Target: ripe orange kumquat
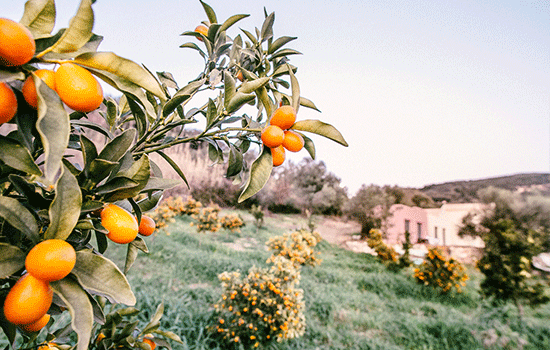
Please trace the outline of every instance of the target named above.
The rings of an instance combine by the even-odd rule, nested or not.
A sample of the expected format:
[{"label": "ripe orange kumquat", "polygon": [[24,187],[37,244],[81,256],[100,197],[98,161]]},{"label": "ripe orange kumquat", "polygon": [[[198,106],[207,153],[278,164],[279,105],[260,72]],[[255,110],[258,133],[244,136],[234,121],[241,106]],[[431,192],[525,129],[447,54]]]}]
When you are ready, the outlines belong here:
[{"label": "ripe orange kumquat", "polygon": [[272,148],[282,145],[284,138],[284,131],[280,127],[273,125],[269,125],[263,129],[261,135],[261,139],[265,146]]},{"label": "ripe orange kumquat", "polygon": [[103,91],[101,86],[97,80],[89,71],[82,67],[72,63],[62,63],[55,73],[55,77],[56,91],[63,102],[72,109],[79,112],[89,112],[98,108],[103,101]]},{"label": "ripe orange kumquat", "polygon": [[151,350],[155,350],[156,346],[156,343],[154,341],[154,336],[153,338],[152,334],[148,334],[144,336],[143,343],[145,343],[149,345],[151,349]]},{"label": "ripe orange kumquat", "polygon": [[122,208],[114,204],[108,204],[101,212],[101,222],[102,224],[108,232],[107,237],[115,243],[124,244],[132,242],[137,236],[139,228],[138,224],[134,216]]},{"label": "ripe orange kumquat", "polygon": [[1,82],[0,85],[0,125],[9,121],[14,117],[17,112],[17,99],[15,94],[9,85],[5,83]]},{"label": "ripe orange kumquat", "polygon": [[[204,25],[201,24],[196,27],[194,31],[201,34],[205,36],[208,36],[208,28]],[[200,41],[202,41],[204,40],[200,37],[198,37],[196,38]]]},{"label": "ripe orange kumquat", "polygon": [[21,325],[20,327],[25,331],[29,333],[36,332],[40,331],[40,330],[46,326],[49,321],[51,317],[49,314],[46,314],[38,320],[33,323],[25,325]]},{"label": "ripe orange kumquat", "polygon": [[285,150],[283,146],[277,146],[279,147],[271,148],[271,153],[273,161],[273,166],[278,166],[282,165],[285,159]]},{"label": "ripe orange kumquat", "polygon": [[38,279],[27,273],[18,280],[8,293],[4,302],[4,314],[6,319],[11,323],[19,325],[26,325],[36,322],[46,314],[52,304],[53,292],[49,285],[49,283]]},{"label": "ripe orange kumquat", "polygon": [[275,125],[279,127],[283,130],[289,129],[295,123],[296,119],[296,112],[292,106],[285,105],[276,109],[272,116],[270,120],[270,125]]},{"label": "ripe orange kumquat", "polygon": [[155,221],[150,217],[145,215],[142,215],[141,220],[139,224],[139,234],[143,235],[144,236],[150,236],[154,231],[156,227]]},{"label": "ripe orange kumquat", "polygon": [[[22,92],[25,99],[29,105],[36,109],[38,104],[37,97],[36,89],[34,81],[34,78],[31,74],[25,81],[22,87]],[[43,69],[39,69],[34,72],[34,74],[49,86],[53,90],[55,90],[55,72],[50,70]]]},{"label": "ripe orange kumquat", "polygon": [[50,239],[41,242],[32,248],[27,255],[25,262],[25,266],[29,274],[38,279],[49,282],[60,280],[67,276],[72,270],[76,262],[76,253],[73,247],[66,241],[58,239]]},{"label": "ripe orange kumquat", "polygon": [[293,152],[297,152],[301,150],[304,146],[305,143],[303,137],[294,131],[288,130],[283,133],[285,134],[282,146],[287,150]]},{"label": "ripe orange kumquat", "polygon": [[20,66],[30,61],[34,55],[36,50],[35,42],[31,33],[26,27],[19,23],[6,18],[0,18],[0,65],[9,66]]}]

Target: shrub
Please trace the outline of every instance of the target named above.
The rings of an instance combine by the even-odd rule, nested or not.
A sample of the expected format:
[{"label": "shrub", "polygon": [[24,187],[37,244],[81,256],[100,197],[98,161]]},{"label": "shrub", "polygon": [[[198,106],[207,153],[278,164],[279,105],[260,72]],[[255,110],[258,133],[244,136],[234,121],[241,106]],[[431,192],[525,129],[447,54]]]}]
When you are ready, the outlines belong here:
[{"label": "shrub", "polygon": [[244,226],[245,226],[245,224],[243,220],[239,215],[231,214],[230,215],[222,216],[220,219],[221,226],[225,229],[231,230],[231,232],[240,232],[240,228]]},{"label": "shrub", "polygon": [[255,221],[255,225],[258,231],[263,225],[264,223],[264,218],[265,214],[262,208],[262,206],[256,205],[252,205],[249,211],[252,215],[253,216]]},{"label": "shrub", "polygon": [[452,258],[446,259],[437,247],[432,247],[429,250],[424,261],[420,267],[415,269],[414,276],[419,283],[438,289],[443,293],[447,293],[455,290],[459,293],[461,293],[461,287],[465,286],[465,282],[470,277],[465,273],[463,265],[459,262]]},{"label": "shrub", "polygon": [[367,242],[369,247],[375,250],[380,261],[389,268],[397,268],[399,265],[398,254],[393,247],[389,246],[383,242],[382,235],[381,231],[376,229],[372,229],[369,234]]},{"label": "shrub", "polygon": [[273,255],[269,258],[267,262],[273,262],[280,256],[285,258],[294,263],[297,267],[307,265],[314,266],[320,264],[321,260],[316,257],[319,253],[314,251],[314,247],[322,240],[318,233],[314,232],[309,232],[305,230],[300,230],[290,233],[286,233],[281,236],[272,237],[266,242],[266,246],[273,251]]},{"label": "shrub", "polygon": [[252,267],[249,271],[247,276],[242,277],[240,272],[224,272],[218,276],[223,290],[221,298],[215,308],[218,318],[218,323],[210,329],[228,344],[241,344],[245,347],[258,347],[275,341],[280,342],[286,339],[301,337],[305,331],[305,324],[303,290],[296,287],[299,283],[300,273],[291,261],[282,257],[278,257],[273,260],[273,266],[266,268]]},{"label": "shrub", "polygon": [[199,211],[203,204],[189,196],[187,198],[185,202],[182,197],[178,196],[179,197],[170,197],[165,200],[162,204],[157,207],[151,216],[156,223],[158,228],[166,226],[168,222],[173,222],[175,216],[188,215],[198,214]]},{"label": "shrub", "polygon": [[198,222],[194,223],[191,223],[192,226],[195,225],[198,232],[206,231],[210,231],[215,232],[219,231],[222,226],[218,215],[220,210],[220,206],[214,204],[207,207],[201,209],[198,213],[191,215],[192,218]]}]

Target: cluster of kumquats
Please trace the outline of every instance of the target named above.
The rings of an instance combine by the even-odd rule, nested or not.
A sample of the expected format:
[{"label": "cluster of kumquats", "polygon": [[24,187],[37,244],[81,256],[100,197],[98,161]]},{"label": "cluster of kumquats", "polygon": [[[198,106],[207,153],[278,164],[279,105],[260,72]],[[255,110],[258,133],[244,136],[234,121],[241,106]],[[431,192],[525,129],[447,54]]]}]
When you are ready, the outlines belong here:
[{"label": "cluster of kumquats", "polygon": [[455,289],[457,293],[461,293],[461,287],[465,286],[465,282],[469,279],[462,264],[454,259],[452,258],[447,259],[437,247],[432,247],[429,250],[421,266],[415,269],[414,274],[415,279],[420,283],[438,289],[443,293],[447,293]]},{"label": "cluster of kumquats", "polygon": [[304,265],[314,266],[318,265],[322,262],[318,257],[319,252],[315,252],[314,248],[321,240],[320,235],[316,232],[310,232],[302,229],[294,232],[287,232],[280,236],[271,237],[266,243],[267,248],[273,252],[273,255],[269,258],[267,262],[273,262],[279,255],[289,260],[297,266],[306,266]]},{"label": "cluster of kumquats", "polygon": [[[40,69],[30,72],[22,87],[21,91],[26,102],[34,108],[38,109],[38,100],[34,78],[38,78],[50,88],[55,91],[64,103],[73,110],[81,112],[89,112],[98,108],[103,101],[103,91],[101,86],[94,76],[86,69],[70,62],[60,64],[56,71],[45,69]],[[20,66],[30,61],[35,53],[36,45],[31,33],[25,26],[6,18],[0,18],[0,65],[9,67]],[[15,93],[8,84],[0,82],[0,124],[10,121],[15,115],[17,111],[17,99]]]},{"label": "cluster of kumquats", "polygon": [[302,336],[305,331],[305,318],[304,314],[305,304],[303,300],[303,290],[298,288],[300,273],[291,261],[282,257],[277,257],[270,268],[264,268],[254,267],[250,269],[247,276],[242,277],[240,272],[224,272],[219,275],[223,290],[221,298],[215,308],[218,314],[217,324],[211,328],[213,333],[221,338],[230,348],[233,343],[237,349],[241,345],[247,348],[256,348],[275,341],[281,341]]},{"label": "cluster of kumquats", "polygon": [[[18,326],[26,332],[36,332],[42,329],[49,321],[51,316],[47,313],[52,303],[53,293],[50,283],[65,278],[72,270],[75,265],[77,256],[75,250],[71,244],[64,240],[56,239],[47,239],[35,245],[27,254],[25,261],[26,272],[14,285],[7,294],[3,307],[4,315],[7,321]],[[134,216],[122,208],[114,204],[108,204],[100,212],[102,226],[108,231],[107,237],[115,243],[124,244],[132,242],[139,233],[144,236],[150,236],[155,231],[155,222],[144,214],[139,225]]]},{"label": "cluster of kumquats", "polygon": [[264,145],[270,148],[273,161],[273,166],[278,166],[284,163],[286,150],[293,152],[298,152],[305,146],[304,138],[297,132],[289,129],[293,126],[296,121],[296,112],[294,108],[288,105],[284,105],[275,110],[269,121],[269,124],[262,130],[261,139]]},{"label": "cluster of kumquats", "polygon": [[394,248],[388,245],[383,242],[382,232],[376,229],[372,229],[369,233],[369,236],[367,240],[367,243],[370,248],[374,249],[377,255],[381,262],[388,267],[399,264],[398,254]]}]

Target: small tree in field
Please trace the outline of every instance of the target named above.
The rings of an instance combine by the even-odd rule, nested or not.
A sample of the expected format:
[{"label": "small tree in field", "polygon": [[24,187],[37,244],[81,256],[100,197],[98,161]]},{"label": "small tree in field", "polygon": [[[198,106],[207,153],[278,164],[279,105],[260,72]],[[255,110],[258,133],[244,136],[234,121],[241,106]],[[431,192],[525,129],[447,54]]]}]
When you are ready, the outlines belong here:
[{"label": "small tree in field", "polygon": [[546,286],[536,276],[532,270],[532,261],[533,257],[548,248],[550,233],[549,224],[550,217],[543,218],[549,211],[540,210],[538,202],[522,198],[508,191],[490,188],[479,191],[479,196],[485,203],[493,205],[477,221],[475,215],[470,215],[465,218],[461,233],[480,236],[485,243],[484,254],[476,265],[486,277],[481,284],[482,293],[488,297],[493,297],[499,301],[511,301],[515,303],[522,313],[522,303],[526,302],[533,306],[539,304],[548,302],[550,299],[545,292]]},{"label": "small tree in field", "polygon": [[[37,347],[36,333],[65,311],[71,314],[71,324],[43,337],[67,347],[76,339],[75,349],[153,349],[156,345],[170,347],[166,340],[180,341],[178,335],[158,329],[162,306],[144,328],[128,318],[135,316],[136,309],[107,307],[113,313],[105,316],[105,305],[134,305],[137,300],[125,275],[135,261],[138,250],[148,252],[146,241],[138,235],[144,213],[156,207],[165,190],[187,181],[179,165],[162,151],[175,145],[192,142],[208,142],[210,159],[227,164],[226,176],[244,184],[239,200],[243,201],[260,191],[269,178],[275,161],[281,162],[281,148],[271,141],[268,148],[262,132],[282,104],[286,111],[281,131],[291,129],[295,141],[291,147],[303,145],[311,155],[315,154],[314,143],[302,132],[313,132],[345,145],[345,140],[335,128],[318,120],[294,120],[300,106],[317,109],[311,101],[301,96],[294,68],[287,58],[298,51],[283,47],[295,37],[273,37],[274,14],[265,14],[263,25],[253,33],[243,30],[244,36],[229,37],[227,30],[248,15],[235,15],[220,23],[213,9],[201,1],[208,18],[203,29],[182,33],[194,40],[180,46],[195,50],[204,58],[205,68],[193,81],[181,87],[169,72],[151,73],[148,69],[114,53],[97,51],[103,37],[93,33],[94,14],[91,0],[82,0],[68,27],[52,35],[56,12],[54,0],[28,0],[20,23],[0,18],[0,125],[0,158],[0,300],[4,308],[0,323],[10,344],[17,348]],[[114,243],[128,246],[123,272],[102,254]],[[156,152],[180,175],[181,181],[165,179],[159,167],[148,156]],[[121,92],[120,100],[105,99],[98,78]],[[183,130],[200,119],[206,120],[204,130],[187,137]],[[93,122],[87,115],[101,107],[104,123]],[[248,165],[243,155],[254,148],[259,156]],[[91,141],[93,132],[105,136],[105,145],[99,145]],[[247,105],[256,107],[257,114],[252,118],[241,110]],[[206,100],[191,108],[191,101],[206,91]],[[56,258],[45,253],[57,252]]]}]

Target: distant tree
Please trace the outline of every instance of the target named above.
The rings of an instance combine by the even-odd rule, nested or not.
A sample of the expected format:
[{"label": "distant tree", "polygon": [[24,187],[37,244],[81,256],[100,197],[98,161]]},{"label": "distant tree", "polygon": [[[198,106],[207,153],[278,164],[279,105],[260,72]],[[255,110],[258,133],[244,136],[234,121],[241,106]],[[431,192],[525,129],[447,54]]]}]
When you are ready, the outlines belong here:
[{"label": "distant tree", "polygon": [[395,203],[395,197],[390,193],[380,186],[372,184],[368,186],[364,184],[351,199],[345,204],[345,213],[352,218],[358,221],[362,225],[361,234],[363,238],[367,237],[372,229],[384,229],[387,224],[387,220],[391,215],[390,209],[391,205]]},{"label": "distant tree", "polygon": [[419,193],[416,193],[411,199],[411,200],[415,206],[422,208],[425,208],[430,207],[431,198],[423,194]]},{"label": "distant tree", "polygon": [[393,197],[395,201],[395,204],[398,204],[403,203],[404,200],[406,195],[404,190],[396,185],[392,186],[387,185],[383,187],[384,191]]},{"label": "distant tree", "polygon": [[485,244],[484,253],[477,266],[486,277],[481,284],[482,294],[488,297],[493,297],[497,300],[514,302],[522,312],[522,303],[526,302],[533,306],[539,304],[549,302],[549,298],[545,293],[545,287],[532,271],[532,258],[549,247],[550,227],[550,201],[538,198],[525,198],[506,190],[490,188],[479,191],[478,195],[483,202],[492,205],[481,216],[469,215],[465,218],[460,233],[482,237]]}]

